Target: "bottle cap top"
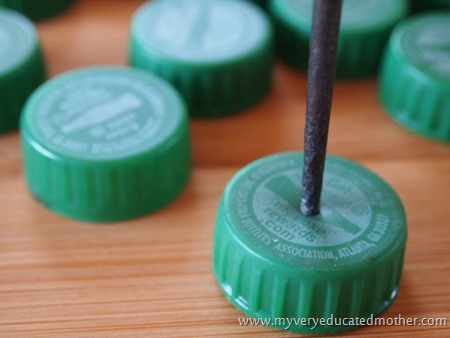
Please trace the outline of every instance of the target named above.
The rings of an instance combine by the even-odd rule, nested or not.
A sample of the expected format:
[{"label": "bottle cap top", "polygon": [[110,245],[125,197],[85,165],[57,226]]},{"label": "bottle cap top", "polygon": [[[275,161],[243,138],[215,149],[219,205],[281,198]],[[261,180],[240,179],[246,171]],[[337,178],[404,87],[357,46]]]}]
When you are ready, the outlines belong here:
[{"label": "bottle cap top", "polygon": [[450,44],[450,38],[448,34],[450,30],[450,14],[433,12],[409,18],[397,26],[392,35],[385,55],[380,80],[380,92],[381,100],[389,114],[400,124],[408,129],[421,135],[439,141],[450,142],[450,55],[448,51]]},{"label": "bottle cap top", "polygon": [[[246,167],[235,176],[226,188],[216,223],[214,258],[215,273],[222,290],[232,303],[248,315],[260,318],[320,318],[367,317],[378,314],[388,306],[396,294],[401,276],[406,239],[406,219],[401,201],[389,185],[376,175],[355,163],[339,158],[327,157],[321,211],[320,215],[305,218],[299,211],[301,192],[301,179],[303,156],[294,152],[264,158]],[[291,326],[291,330],[306,333],[332,333],[352,329],[342,325],[332,325],[318,326],[313,332],[310,325]]]},{"label": "bottle cap top", "polygon": [[134,16],[132,24],[130,60],[132,65],[161,75],[177,87],[187,101],[192,116],[214,116],[226,114],[249,106],[262,99],[267,92],[270,84],[271,58],[271,31],[269,21],[261,10],[253,4],[235,0],[212,1],[208,0],[170,0],[160,1],[156,0],[142,6]]},{"label": "bottle cap top", "polygon": [[22,133],[27,181],[32,194],[41,202],[58,213],[81,220],[106,222],[128,219],[147,214],[164,206],[178,195],[187,182],[190,170],[190,145],[186,111],[179,95],[167,84],[154,76],[135,70],[115,68],[94,68],[68,73],[48,82],[36,91],[26,105],[22,119]]},{"label": "bottle cap top", "polygon": [[33,90],[45,80],[45,67],[40,48],[39,39],[36,30],[31,22],[27,18],[20,14],[10,10],[0,8],[0,119],[0,132],[8,131],[17,127],[19,119],[20,112],[24,103]]},{"label": "bottle cap top", "polygon": [[[379,64],[385,45],[388,40],[390,32],[397,22],[406,16],[409,8],[407,0],[394,1],[388,0],[343,0],[336,75],[339,78],[358,78],[370,76],[377,73]],[[274,18],[277,43],[277,48],[281,56],[287,63],[300,70],[305,71],[308,65],[309,45],[313,13],[313,0],[271,0],[271,11]]]}]

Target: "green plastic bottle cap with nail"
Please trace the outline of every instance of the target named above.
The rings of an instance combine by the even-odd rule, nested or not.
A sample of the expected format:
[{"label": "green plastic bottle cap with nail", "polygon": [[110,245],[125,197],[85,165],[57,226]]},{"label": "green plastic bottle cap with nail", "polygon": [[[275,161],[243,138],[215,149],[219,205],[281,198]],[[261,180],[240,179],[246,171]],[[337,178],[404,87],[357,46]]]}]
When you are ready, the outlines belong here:
[{"label": "green plastic bottle cap with nail", "polygon": [[[238,308],[249,316],[269,320],[272,326],[295,332],[314,334],[325,334],[351,330],[357,325],[345,325],[343,318],[369,318],[377,315],[386,309],[396,296],[401,278],[406,244],[406,218],[403,206],[398,196],[388,184],[375,174],[354,162],[331,156],[327,157],[324,177],[321,210],[319,216],[305,217],[299,210],[301,194],[303,159],[302,153],[287,153],[274,155],[258,160],[238,172],[225,189],[216,222],[214,246],[214,270],[219,285],[226,297]],[[310,320],[296,323],[289,326],[279,318],[288,320],[310,318],[328,320],[319,324]]]}]

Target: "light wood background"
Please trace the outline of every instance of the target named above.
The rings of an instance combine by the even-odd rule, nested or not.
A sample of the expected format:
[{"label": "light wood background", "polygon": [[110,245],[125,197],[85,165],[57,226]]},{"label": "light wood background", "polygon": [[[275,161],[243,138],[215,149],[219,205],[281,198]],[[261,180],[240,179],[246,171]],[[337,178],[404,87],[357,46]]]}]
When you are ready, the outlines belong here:
[{"label": "light wood background", "polygon": [[[156,214],[133,221],[109,226],[94,226],[62,218],[46,210],[30,197],[24,185],[19,137],[16,132],[0,137],[0,337],[167,337],[234,336],[287,337],[291,334],[260,327],[239,327],[237,317],[244,316],[225,299],[215,282],[212,270],[212,239],[217,207],[225,184],[240,167],[260,157],[277,152],[303,150],[303,130],[306,78],[277,63],[273,90],[262,104],[242,114],[220,119],[191,121],[195,170],[188,187],[174,203]],[[336,84],[329,148],[330,153],[355,160],[373,170],[393,185],[404,202],[409,222],[409,236],[404,275],[398,297],[383,316],[424,317],[450,317],[450,147],[423,139],[400,128],[385,115],[377,99],[375,80]],[[125,64],[129,21],[134,11],[144,1],[132,0],[81,0],[69,13],[38,25],[50,72],[54,76],[74,68],[104,64]],[[450,327],[364,327],[344,336],[360,337],[450,337]]]}]

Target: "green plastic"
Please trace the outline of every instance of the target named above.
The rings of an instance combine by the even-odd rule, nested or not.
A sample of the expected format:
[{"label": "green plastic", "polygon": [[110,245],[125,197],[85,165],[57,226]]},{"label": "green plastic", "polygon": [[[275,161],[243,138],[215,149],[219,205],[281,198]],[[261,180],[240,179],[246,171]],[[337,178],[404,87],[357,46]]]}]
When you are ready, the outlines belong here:
[{"label": "green plastic", "polygon": [[450,9],[450,0],[410,0],[411,2],[411,8],[412,12],[416,12],[432,10],[439,9]]},{"label": "green plastic", "polygon": [[27,18],[20,14],[10,10],[0,8],[0,134],[18,128],[20,113],[28,97],[46,78],[45,64],[41,50],[38,36],[36,30],[31,22]]},{"label": "green plastic", "polygon": [[21,122],[21,130],[26,180],[30,191],[35,198],[50,209],[62,215],[79,220],[95,222],[112,222],[130,219],[148,214],[165,206],[178,196],[188,182],[191,167],[189,134],[187,112],[181,99],[174,89],[161,79],[141,71],[122,68],[91,68],[68,73],[46,83],[35,92],[26,105]]},{"label": "green plastic", "polygon": [[[388,184],[373,173],[355,163],[336,157],[327,156],[320,216],[306,217],[300,213],[301,184],[303,153],[286,153],[263,158],[242,169],[229,183],[224,193],[216,221],[214,252],[214,269],[217,280],[226,297],[243,312],[252,317],[270,319],[275,327],[297,332],[314,334],[333,333],[354,329],[354,326],[337,325],[339,318],[369,318],[377,315],[389,306],[397,293],[402,273],[407,234],[405,213],[400,199]],[[318,325],[314,329],[314,322],[288,326],[287,320],[302,318],[333,320],[332,325]],[[285,319],[284,323],[275,321]]]},{"label": "green plastic", "polygon": [[262,100],[267,94],[271,86],[272,58],[272,35],[270,22],[262,10],[252,3],[236,0],[211,1],[207,0],[156,0],[144,5],[136,12],[131,25],[130,50],[130,65],[158,74],[173,84],[186,100],[191,115],[198,117],[216,117],[238,112],[251,107]]},{"label": "green plastic", "polygon": [[56,16],[65,11],[74,4],[76,0],[0,0],[0,7],[6,7],[20,12],[35,21],[47,19]]},{"label": "green plastic", "polygon": [[[377,74],[382,54],[391,32],[396,23],[406,16],[409,8],[407,0],[344,0],[343,4],[337,61],[336,77],[340,79],[353,79],[370,77]],[[284,61],[295,69],[305,73],[308,65],[309,48],[313,11],[313,0],[271,0],[269,7],[274,22],[277,52]]]},{"label": "green plastic", "polygon": [[381,101],[389,115],[402,126],[419,135],[441,142],[450,142],[450,37],[450,13],[431,12],[409,18],[397,26],[392,35],[385,55],[381,72],[379,90]]}]

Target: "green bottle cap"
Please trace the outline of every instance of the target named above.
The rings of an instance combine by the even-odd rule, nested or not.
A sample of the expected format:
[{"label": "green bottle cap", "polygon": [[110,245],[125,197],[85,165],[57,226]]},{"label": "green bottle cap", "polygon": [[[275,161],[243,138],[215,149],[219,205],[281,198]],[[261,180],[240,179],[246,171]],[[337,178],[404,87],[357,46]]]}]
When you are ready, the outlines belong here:
[{"label": "green bottle cap", "polygon": [[12,130],[18,127],[20,113],[28,97],[46,78],[46,74],[44,60],[41,51],[38,35],[32,23],[25,17],[13,11],[0,8],[0,133]]},{"label": "green bottle cap", "polygon": [[425,0],[427,1],[421,0],[410,0],[411,2],[411,8],[412,12],[417,12],[430,10],[439,9],[446,9],[450,8],[450,0]]},{"label": "green bottle cap", "polygon": [[246,109],[260,101],[267,95],[271,83],[272,47],[272,38],[270,22],[262,10],[252,3],[236,0],[156,0],[142,6],[134,16],[131,28],[130,63],[134,66],[158,74],[173,84],[186,99],[191,116],[211,117],[220,116]]},{"label": "green bottle cap", "polygon": [[22,13],[31,19],[36,21],[45,19],[53,17],[68,9],[77,0],[0,0],[0,7],[7,7],[13,9]]},{"label": "green bottle cap", "polygon": [[157,77],[137,70],[114,68],[92,68],[65,74],[46,83],[35,92],[27,103],[22,117],[21,128],[26,180],[30,191],[39,201],[50,209],[62,215],[79,220],[98,222],[109,222],[125,220],[148,214],[161,208],[173,200],[186,185],[190,172],[190,144],[187,114],[182,100],[173,88]]},{"label": "green bottle cap", "polygon": [[391,37],[382,66],[380,81],[380,98],[389,115],[395,119],[399,124],[416,133],[435,140],[445,142],[450,142],[450,38],[450,13],[428,13],[409,18],[397,26]]},{"label": "green bottle cap", "polygon": [[[336,78],[361,78],[376,75],[382,54],[392,29],[398,21],[405,17],[408,11],[408,0],[344,0],[343,4],[336,73]],[[272,0],[270,4],[270,10],[273,16],[277,46],[277,50],[284,61],[293,67],[301,71],[306,71],[308,64],[309,48],[313,11],[313,0]]]},{"label": "green bottle cap", "polygon": [[[320,215],[306,218],[299,211],[300,204],[303,154],[287,153],[263,158],[246,167],[235,176],[226,188],[218,214],[215,232],[214,267],[217,280],[226,297],[237,307],[249,316],[270,320],[272,326],[297,332],[318,334],[345,331],[355,328],[348,323],[349,318],[371,318],[386,309],[396,295],[401,277],[406,243],[406,219],[401,201],[389,185],[378,176],[357,164],[337,157],[327,157]],[[288,320],[299,320],[304,320],[288,326]],[[311,318],[323,321],[317,325]],[[352,324],[365,324],[360,321]]]}]

